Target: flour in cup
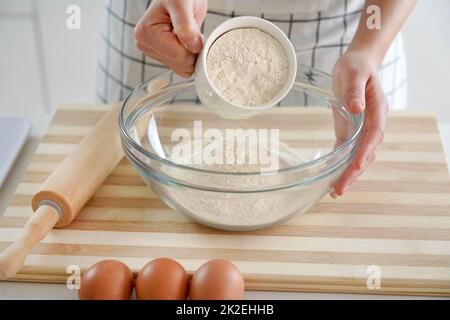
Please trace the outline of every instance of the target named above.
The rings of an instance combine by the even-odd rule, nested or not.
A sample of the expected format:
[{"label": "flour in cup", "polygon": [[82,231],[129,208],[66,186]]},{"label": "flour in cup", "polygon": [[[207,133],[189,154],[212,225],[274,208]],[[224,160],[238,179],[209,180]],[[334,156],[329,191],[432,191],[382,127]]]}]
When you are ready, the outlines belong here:
[{"label": "flour in cup", "polygon": [[270,102],[282,89],[288,80],[289,68],[287,55],[280,43],[273,37],[267,33],[255,28],[242,28],[229,31],[216,40],[209,50],[207,58],[207,73],[214,88],[226,99],[235,104],[243,106],[258,106]]}]

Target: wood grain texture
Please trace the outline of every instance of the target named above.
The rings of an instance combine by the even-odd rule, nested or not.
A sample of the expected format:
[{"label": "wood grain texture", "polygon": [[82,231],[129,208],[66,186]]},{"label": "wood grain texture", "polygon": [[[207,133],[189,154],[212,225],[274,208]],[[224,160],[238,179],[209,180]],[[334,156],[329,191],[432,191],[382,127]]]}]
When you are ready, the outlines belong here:
[{"label": "wood grain texture", "polygon": [[[32,206],[33,210],[37,211],[43,201],[51,201],[58,205],[60,212],[60,216],[55,227],[64,227],[70,224],[87,202],[124,156],[121,146],[119,130],[117,121],[121,104],[117,103],[107,112],[103,113],[96,123],[86,136],[75,144],[73,150],[52,172],[48,178],[33,191]],[[83,119],[75,114],[70,115],[75,119]],[[55,118],[58,119],[58,112]]]},{"label": "wood grain texture", "polygon": [[[127,263],[135,272],[153,257],[167,256],[177,259],[191,272],[206,260],[217,258],[229,259],[236,263],[245,275],[247,289],[299,291],[400,294],[450,296],[450,180],[434,115],[423,112],[392,112],[389,118],[385,141],[374,164],[369,168],[342,198],[336,201],[327,196],[308,212],[276,227],[243,233],[213,230],[195,223],[167,208],[147,187],[125,159],[119,163],[71,225],[64,229],[54,230],[32,251],[20,273],[11,280],[37,282],[65,282],[67,278],[66,269],[68,265],[79,265],[83,270],[101,259],[114,258]],[[105,105],[65,105],[58,111],[35,154],[11,203],[0,222],[0,251],[17,238],[26,220],[32,213],[29,202],[40,185],[57,167],[109,107]],[[368,289],[366,284],[368,276],[367,267],[377,265],[381,271],[381,289]],[[320,145],[328,146],[329,129],[308,131],[303,146],[308,146],[313,136]],[[288,120],[284,139],[296,135],[295,123]],[[319,111],[308,120],[320,123],[324,121]],[[287,117],[299,111],[293,108],[282,108]]]}]

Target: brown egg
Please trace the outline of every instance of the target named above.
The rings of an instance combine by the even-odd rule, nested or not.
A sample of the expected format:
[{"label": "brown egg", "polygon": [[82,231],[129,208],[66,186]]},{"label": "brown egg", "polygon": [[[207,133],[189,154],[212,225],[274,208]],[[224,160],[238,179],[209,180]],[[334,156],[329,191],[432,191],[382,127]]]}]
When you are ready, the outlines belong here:
[{"label": "brown egg", "polygon": [[193,276],[191,283],[190,296],[191,300],[236,300],[243,299],[244,293],[244,279],[238,268],[233,264],[226,260],[212,260],[199,267]]},{"label": "brown egg", "polygon": [[78,295],[80,300],[128,300],[131,296],[133,288],[133,274],[127,265],[119,261],[113,260],[104,260],[97,263],[92,266],[82,274]]},{"label": "brown egg", "polygon": [[176,261],[168,258],[158,258],[147,263],[140,271],[136,280],[136,297],[141,300],[181,300],[187,298],[189,287],[189,278],[187,273],[183,266]]}]

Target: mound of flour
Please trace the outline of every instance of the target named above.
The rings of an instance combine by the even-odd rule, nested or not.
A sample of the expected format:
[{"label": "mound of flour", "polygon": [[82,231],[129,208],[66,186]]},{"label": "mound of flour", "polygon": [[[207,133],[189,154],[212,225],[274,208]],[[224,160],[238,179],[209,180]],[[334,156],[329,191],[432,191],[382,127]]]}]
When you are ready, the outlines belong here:
[{"label": "mound of flour", "polygon": [[244,106],[258,106],[268,102],[278,94],[288,79],[288,58],[283,48],[277,40],[265,32],[252,28],[242,28],[229,31],[216,40],[209,50],[207,58],[207,73],[215,89],[226,99],[236,104]]},{"label": "mound of flour", "polygon": [[[196,219],[210,225],[222,225],[237,229],[270,224],[283,219],[298,211],[313,199],[323,195],[316,190],[311,190],[307,193],[301,192],[297,189],[276,191],[260,193],[235,193],[215,192],[183,188],[163,186],[163,191],[169,199]],[[282,178],[278,182],[276,177],[261,175],[236,176],[232,175],[206,174],[185,170],[179,171],[168,167],[166,173],[179,180],[191,182],[197,185],[235,190],[242,190],[267,187],[271,183],[283,183]],[[217,172],[231,172],[235,173],[256,172],[261,167],[257,164],[209,164],[191,165],[195,168]],[[279,153],[280,157],[280,168],[310,161],[314,158],[305,156],[300,152],[291,150],[287,145],[280,143]],[[236,144],[231,148],[225,147],[225,152],[231,152],[235,154],[240,145]],[[185,154],[185,158],[192,158],[195,154]]]}]

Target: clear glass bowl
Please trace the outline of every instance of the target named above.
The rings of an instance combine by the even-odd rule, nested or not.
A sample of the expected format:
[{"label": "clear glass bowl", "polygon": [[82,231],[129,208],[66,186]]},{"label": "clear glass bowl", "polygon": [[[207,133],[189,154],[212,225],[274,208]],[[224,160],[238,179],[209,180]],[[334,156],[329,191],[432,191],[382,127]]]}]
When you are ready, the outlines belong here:
[{"label": "clear glass bowl", "polygon": [[[252,118],[244,120],[231,120],[223,119],[201,104],[196,94],[194,81],[176,77],[172,72],[166,72],[143,83],[131,93],[123,103],[119,121],[123,148],[128,159],[149,187],[171,208],[202,224],[215,228],[238,231],[257,229],[275,225],[309,209],[328,193],[333,184],[349,163],[358,147],[363,124],[364,115],[350,115],[331,94],[331,77],[325,73],[299,65],[295,84],[287,96],[276,106]],[[233,134],[239,133],[239,138],[232,140]],[[209,148],[215,140],[215,148]]]}]

